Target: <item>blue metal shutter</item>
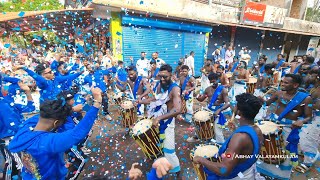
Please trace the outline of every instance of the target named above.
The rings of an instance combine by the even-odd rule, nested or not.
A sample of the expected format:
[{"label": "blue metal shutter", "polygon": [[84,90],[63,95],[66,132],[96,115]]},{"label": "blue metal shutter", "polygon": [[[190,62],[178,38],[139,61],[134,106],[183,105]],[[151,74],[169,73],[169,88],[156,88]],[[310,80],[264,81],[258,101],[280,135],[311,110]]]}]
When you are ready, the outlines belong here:
[{"label": "blue metal shutter", "polygon": [[157,29],[138,28],[134,27],[129,27],[123,26],[123,54],[125,62],[129,64],[129,57],[132,56],[136,63],[136,60],[140,59],[140,53],[143,51],[147,53],[146,57],[150,60],[153,52],[159,52],[159,58],[163,59],[166,63],[171,65],[175,69],[181,55],[182,33],[176,31]]},{"label": "blue metal shutter", "polygon": [[267,63],[272,63],[277,58],[277,54],[280,54],[281,52],[284,40],[284,33],[280,32],[265,31],[265,36],[263,40],[263,48],[261,52],[261,54],[265,54],[268,58]]},{"label": "blue metal shutter", "polygon": [[199,76],[201,75],[200,70],[204,63],[205,47],[205,35],[203,34],[188,33],[184,33],[183,35],[184,43],[183,50],[184,54],[186,54],[190,55],[190,52],[193,51],[195,52],[194,63],[195,76]]},{"label": "blue metal shutter", "polygon": [[[203,64],[205,38],[205,34],[196,34],[171,30],[157,29],[139,27],[127,26],[123,26],[123,52],[124,60],[127,65],[130,63],[129,57],[132,56],[136,62],[140,57],[140,52],[145,51],[147,54],[147,58],[150,59],[153,52],[159,52],[159,57],[169,64],[175,69],[180,58],[189,53],[193,50],[196,54],[195,59],[195,70],[197,73]],[[199,75],[200,71],[196,74]]]}]

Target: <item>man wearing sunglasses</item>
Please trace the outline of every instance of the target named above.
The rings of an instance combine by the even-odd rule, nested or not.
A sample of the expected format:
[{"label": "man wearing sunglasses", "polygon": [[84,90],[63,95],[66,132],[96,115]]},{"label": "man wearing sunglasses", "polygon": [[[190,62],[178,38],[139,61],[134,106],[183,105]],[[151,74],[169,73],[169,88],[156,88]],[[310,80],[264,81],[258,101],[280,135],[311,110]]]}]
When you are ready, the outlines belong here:
[{"label": "man wearing sunglasses", "polygon": [[81,72],[65,76],[61,76],[55,77],[55,76],[52,70],[44,64],[40,64],[36,67],[35,72],[34,72],[23,66],[17,66],[16,69],[22,69],[28,73],[36,82],[37,85],[40,89],[40,104],[41,104],[47,99],[52,100],[56,98],[58,94],[62,91],[62,84],[67,82],[68,80],[72,81],[78,77],[83,73],[83,71]]},{"label": "man wearing sunglasses", "polygon": [[[180,165],[179,160],[175,152],[175,117],[181,113],[181,102],[180,89],[178,85],[172,81],[172,67],[167,64],[161,66],[159,72],[158,76],[160,79],[160,87],[159,85],[156,87],[155,96],[147,99],[137,101],[136,103],[146,104],[150,104],[150,107],[154,103],[158,106],[154,108],[152,115],[158,114],[153,120],[153,126],[159,126],[160,138],[160,147],[163,148],[164,155],[172,166],[172,169],[168,172],[172,173],[176,173],[177,176],[179,176],[180,169]],[[162,111],[162,113],[158,113],[158,111]]]}]

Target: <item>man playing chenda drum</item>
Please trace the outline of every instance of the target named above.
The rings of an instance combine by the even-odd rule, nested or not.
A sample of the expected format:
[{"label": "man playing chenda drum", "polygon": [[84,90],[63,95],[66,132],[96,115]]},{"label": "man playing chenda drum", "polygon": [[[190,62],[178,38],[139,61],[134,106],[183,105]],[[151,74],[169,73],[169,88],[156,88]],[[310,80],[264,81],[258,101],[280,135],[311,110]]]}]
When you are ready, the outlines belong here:
[{"label": "man playing chenda drum", "polygon": [[[281,83],[281,91],[275,92],[270,99],[266,101],[266,104],[269,105],[274,102],[278,103],[277,104],[276,111],[270,115],[270,120],[279,122],[280,124],[285,125],[282,129],[282,136],[284,140],[285,147],[283,147],[283,150],[288,150],[291,155],[297,155],[298,153],[299,133],[302,126],[310,121],[312,116],[312,104],[311,99],[307,93],[299,92],[298,89],[302,81],[301,76],[293,74],[286,74],[283,79]],[[262,162],[257,163],[257,167],[258,171],[264,174],[273,178],[290,179],[291,172],[292,166],[297,166],[297,158],[287,158],[284,162],[279,165],[269,164]]]},{"label": "man playing chenda drum", "polygon": [[154,96],[150,98],[137,101],[136,103],[146,104],[150,104],[150,108],[151,112],[148,113],[153,116],[154,114],[153,125],[157,127],[160,122],[159,132],[160,130],[160,142],[165,156],[173,167],[169,172],[171,173],[175,173],[179,174],[180,170],[180,165],[179,160],[175,152],[175,117],[180,114],[181,108],[181,104],[180,89],[177,84],[173,83],[171,79],[172,75],[172,67],[166,64],[161,66],[159,72],[158,76],[160,79],[160,86],[158,86]]},{"label": "man playing chenda drum", "polygon": [[[209,80],[212,85],[206,88],[206,89],[203,95],[199,95],[197,96],[197,100],[201,102],[208,98],[208,109],[209,109],[214,112],[214,114],[216,117],[214,130],[215,134],[215,138],[218,144],[219,143],[223,143],[224,141],[222,130],[219,126],[223,126],[225,124],[226,120],[224,114],[221,112],[228,113],[223,111],[227,110],[226,109],[230,107],[230,106],[227,89],[223,86],[222,85],[218,85],[219,75],[215,73],[211,73],[208,77]],[[189,142],[191,141],[190,139]]]},{"label": "man playing chenda drum", "polygon": [[[138,100],[142,100],[142,98],[146,97],[150,91],[150,86],[147,79],[137,75],[138,74],[135,66],[129,66],[128,70],[128,74],[129,78],[128,83],[130,86],[133,94],[132,94],[134,99]],[[143,115],[144,113],[144,106],[141,106],[139,103],[137,108],[138,110],[138,115]]]},{"label": "man playing chenda drum", "polygon": [[[248,180],[255,179],[259,179],[255,169],[255,164],[261,148],[262,143],[264,139],[261,131],[259,127],[254,124],[254,118],[259,111],[262,105],[262,101],[258,98],[252,95],[253,94],[244,93],[236,96],[237,106],[237,113],[240,117],[239,122],[240,122],[240,126],[225,142],[219,149],[218,155],[221,157],[221,162],[213,162],[206,159],[206,158],[197,156],[192,159],[194,163],[203,165],[205,173],[208,175],[207,179],[228,179],[237,180],[244,179]],[[250,158],[236,158],[236,155],[242,155]]]}]

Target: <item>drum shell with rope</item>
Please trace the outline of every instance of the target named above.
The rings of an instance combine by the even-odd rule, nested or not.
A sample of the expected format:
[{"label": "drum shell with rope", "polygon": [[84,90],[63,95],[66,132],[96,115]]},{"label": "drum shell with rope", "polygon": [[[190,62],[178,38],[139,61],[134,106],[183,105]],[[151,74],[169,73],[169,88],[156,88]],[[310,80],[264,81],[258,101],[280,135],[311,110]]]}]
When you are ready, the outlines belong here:
[{"label": "drum shell with rope", "polygon": [[[132,137],[140,147],[142,150],[145,156],[150,159],[155,159],[163,155],[162,147],[161,149],[159,146],[160,143],[159,130],[153,127],[152,126],[152,119],[144,118],[142,118],[142,119],[135,123],[135,124],[131,130],[130,128],[130,132],[129,132]],[[145,130],[140,130],[142,131],[136,130],[140,128],[145,128]]]},{"label": "drum shell with rope", "polygon": [[[278,164],[278,165],[284,162],[286,158],[277,158],[277,156],[282,156],[286,155],[286,152],[284,146],[284,141],[282,135],[282,130],[281,128],[277,126],[277,124],[270,121],[261,121],[256,125],[258,125],[262,132],[263,133],[264,141],[263,145],[261,147],[260,153],[263,158],[261,160],[269,164]],[[275,129],[270,132],[266,131],[267,126],[268,128],[273,127]],[[264,123],[268,123],[264,125],[263,126]]]},{"label": "drum shell with rope", "polygon": [[181,114],[185,114],[187,112],[186,101],[184,98],[184,96],[181,96]]},{"label": "drum shell with rope", "polygon": [[204,155],[202,152],[201,155],[203,157],[204,157],[208,160],[214,162],[221,162],[221,158],[219,157],[218,156],[218,151],[220,147],[218,144],[212,143],[208,143],[210,144],[201,144],[197,146],[193,149],[191,150],[190,154],[190,158],[191,158],[194,169],[197,175],[199,180],[206,180],[208,179],[206,174],[203,169],[203,165],[193,163],[193,158],[196,156],[201,156],[200,155],[197,155],[197,149],[205,147],[210,147],[210,149],[214,149],[214,151],[211,150],[211,154],[213,155],[208,156],[204,156]]},{"label": "drum shell with rope", "polygon": [[[120,114],[122,118],[122,126],[126,128],[127,128],[131,126],[136,122],[137,118],[137,107],[133,105],[133,102],[131,101],[123,101],[120,105]],[[129,104],[131,105],[128,105]]]},{"label": "drum shell with rope", "polygon": [[[214,118],[213,113],[206,110],[197,110],[194,114],[192,118],[193,120],[193,122],[196,128],[196,132],[199,138],[199,139],[206,140],[212,139],[214,136]],[[199,118],[198,115],[201,116],[201,115],[206,117],[206,119],[202,119],[202,117]]]},{"label": "drum shell with rope", "polygon": [[247,87],[246,91],[247,93],[254,94],[254,92],[256,88],[257,82],[257,78],[251,77],[249,77],[249,80],[246,84],[246,89]]}]

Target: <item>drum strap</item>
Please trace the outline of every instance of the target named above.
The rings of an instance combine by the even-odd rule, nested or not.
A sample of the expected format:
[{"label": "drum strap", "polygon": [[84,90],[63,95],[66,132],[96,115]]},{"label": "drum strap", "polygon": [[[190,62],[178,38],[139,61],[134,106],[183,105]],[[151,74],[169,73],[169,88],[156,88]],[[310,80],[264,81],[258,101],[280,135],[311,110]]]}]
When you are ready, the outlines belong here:
[{"label": "drum strap", "polygon": [[[224,87],[223,85],[219,85],[212,96],[212,97],[208,106],[208,109],[212,110],[210,111],[215,111],[219,108],[223,106],[223,104],[219,106],[214,109],[212,107],[217,99],[218,97],[221,93]],[[223,126],[226,122],[226,119],[222,112],[221,113],[220,111],[219,116],[218,124]]]},{"label": "drum strap", "polygon": [[260,72],[261,74],[264,73],[265,69],[265,64],[260,68]]},{"label": "drum strap", "polygon": [[153,75],[153,78],[156,78],[158,74],[160,69],[158,68],[157,67]]},{"label": "drum strap", "polygon": [[[257,134],[252,126],[241,126],[231,135],[219,149],[219,156],[220,156],[225,152],[228,147],[228,145],[233,135],[237,133],[245,133],[249,135],[253,143],[253,147],[254,147],[253,151],[253,155],[252,158],[247,159],[246,161],[242,163],[235,166],[235,167],[229,176],[225,177],[222,178],[225,179],[231,179],[237,177],[239,172],[243,172],[250,168],[256,161],[258,155],[260,151],[259,144],[259,139]],[[208,179],[219,179],[220,177],[214,173],[210,171],[206,168],[204,168],[204,170],[208,175]]]},{"label": "drum strap", "polygon": [[138,76],[135,82],[133,92],[134,99],[138,98],[136,97],[138,89],[139,89],[140,83],[142,79],[142,76]]},{"label": "drum strap", "polygon": [[239,63],[239,61],[237,61],[233,66],[231,70],[232,74],[234,72],[237,67]]},{"label": "drum strap", "polygon": [[[187,76],[185,79],[181,88],[181,94],[186,88],[187,84],[191,77],[192,76]],[[185,94],[184,98],[185,100],[189,99],[190,92],[187,94]]]},{"label": "drum strap", "polygon": [[293,74],[297,74],[300,68],[301,68],[301,64],[297,66],[294,71]]},{"label": "drum strap", "polygon": [[[310,95],[309,94],[301,92],[298,92],[288,104],[281,114],[279,115],[278,120],[279,121],[280,121],[290,112],[306,98]],[[299,136],[299,132],[300,128],[294,128],[290,133],[287,139],[288,143],[286,147],[286,151],[287,149],[290,153],[291,154],[297,155],[298,153],[298,145],[300,137]],[[293,166],[297,166],[298,164],[298,158],[291,158],[291,162]]]},{"label": "drum strap", "polygon": [[283,59],[281,59],[277,65],[275,69],[277,69],[286,61]]}]

